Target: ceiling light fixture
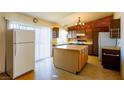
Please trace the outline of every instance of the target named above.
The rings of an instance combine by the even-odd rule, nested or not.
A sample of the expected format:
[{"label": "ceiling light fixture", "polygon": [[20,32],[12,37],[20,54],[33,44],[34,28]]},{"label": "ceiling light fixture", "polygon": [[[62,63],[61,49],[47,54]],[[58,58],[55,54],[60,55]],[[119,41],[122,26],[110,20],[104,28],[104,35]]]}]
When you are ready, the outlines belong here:
[{"label": "ceiling light fixture", "polygon": [[83,25],[85,24],[81,22],[81,18],[79,16],[78,18],[78,22],[74,24],[77,25]]}]

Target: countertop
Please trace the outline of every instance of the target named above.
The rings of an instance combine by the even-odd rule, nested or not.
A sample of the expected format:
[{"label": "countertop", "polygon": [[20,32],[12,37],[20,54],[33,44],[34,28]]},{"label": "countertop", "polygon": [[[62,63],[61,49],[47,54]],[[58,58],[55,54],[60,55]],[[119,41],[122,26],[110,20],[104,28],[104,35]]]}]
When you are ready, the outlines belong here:
[{"label": "countertop", "polygon": [[110,46],[104,46],[102,49],[114,50],[120,50],[120,47]]},{"label": "countertop", "polygon": [[66,43],[59,43],[52,46],[56,46],[67,45],[92,45],[94,43],[90,42],[70,42]]},{"label": "countertop", "polygon": [[67,50],[72,50],[81,51],[83,51],[81,50],[85,48],[89,46],[85,45],[63,45],[61,46],[55,46],[54,48]]}]

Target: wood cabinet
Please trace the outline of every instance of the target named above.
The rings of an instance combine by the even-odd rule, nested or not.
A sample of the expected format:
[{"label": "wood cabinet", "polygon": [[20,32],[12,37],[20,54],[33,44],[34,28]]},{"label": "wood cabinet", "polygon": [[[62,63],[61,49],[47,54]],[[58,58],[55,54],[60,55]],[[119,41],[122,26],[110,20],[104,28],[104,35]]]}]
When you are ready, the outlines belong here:
[{"label": "wood cabinet", "polygon": [[110,34],[110,38],[120,38],[120,19],[115,19],[111,21],[110,26],[110,30],[109,28]]},{"label": "wood cabinet", "polygon": [[[93,39],[92,32],[92,28],[87,28],[85,29],[86,35],[85,39],[86,37],[86,41],[91,42],[92,42],[92,37]],[[92,55],[92,44],[90,45],[88,45],[88,54],[91,55]]]},{"label": "wood cabinet", "polygon": [[92,54],[96,56],[98,56],[98,34],[99,30],[95,28],[93,31],[93,48],[92,46],[93,50],[92,48]]},{"label": "wood cabinet", "polygon": [[92,55],[93,54],[92,51],[92,45],[88,45],[88,55]]},{"label": "wood cabinet", "polygon": [[109,69],[113,70],[120,71],[120,50],[104,49],[102,49],[102,63],[103,67]]},{"label": "wood cabinet", "polygon": [[52,38],[58,38],[59,36],[59,28],[57,27],[53,27],[52,32]]},{"label": "wood cabinet", "polygon": [[96,56],[98,56],[98,52],[99,48],[98,42],[99,32],[108,32],[109,30],[109,28],[107,27],[96,27],[98,28],[93,28],[93,45],[92,49],[93,47],[92,51],[93,53],[92,54]]}]

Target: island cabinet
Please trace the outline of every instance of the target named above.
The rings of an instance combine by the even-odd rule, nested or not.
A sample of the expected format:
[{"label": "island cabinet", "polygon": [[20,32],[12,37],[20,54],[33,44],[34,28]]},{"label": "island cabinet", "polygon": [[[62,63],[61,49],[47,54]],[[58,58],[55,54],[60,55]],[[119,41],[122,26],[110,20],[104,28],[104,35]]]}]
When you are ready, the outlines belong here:
[{"label": "island cabinet", "polygon": [[64,45],[60,46],[54,47],[54,51],[53,62],[55,67],[62,69],[69,72],[77,74],[79,72],[80,72],[87,62],[88,58],[88,46],[84,45]]},{"label": "island cabinet", "polygon": [[109,27],[110,34],[110,38],[120,38],[120,19],[113,19],[110,24],[110,29]]}]

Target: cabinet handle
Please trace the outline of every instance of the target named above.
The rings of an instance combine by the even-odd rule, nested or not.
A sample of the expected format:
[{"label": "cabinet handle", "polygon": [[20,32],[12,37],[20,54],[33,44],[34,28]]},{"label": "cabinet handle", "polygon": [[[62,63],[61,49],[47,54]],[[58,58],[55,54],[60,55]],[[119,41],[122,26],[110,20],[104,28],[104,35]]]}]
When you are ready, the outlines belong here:
[{"label": "cabinet handle", "polygon": [[103,53],[103,55],[112,56],[119,56],[119,54],[115,55],[113,54],[109,54]]}]

